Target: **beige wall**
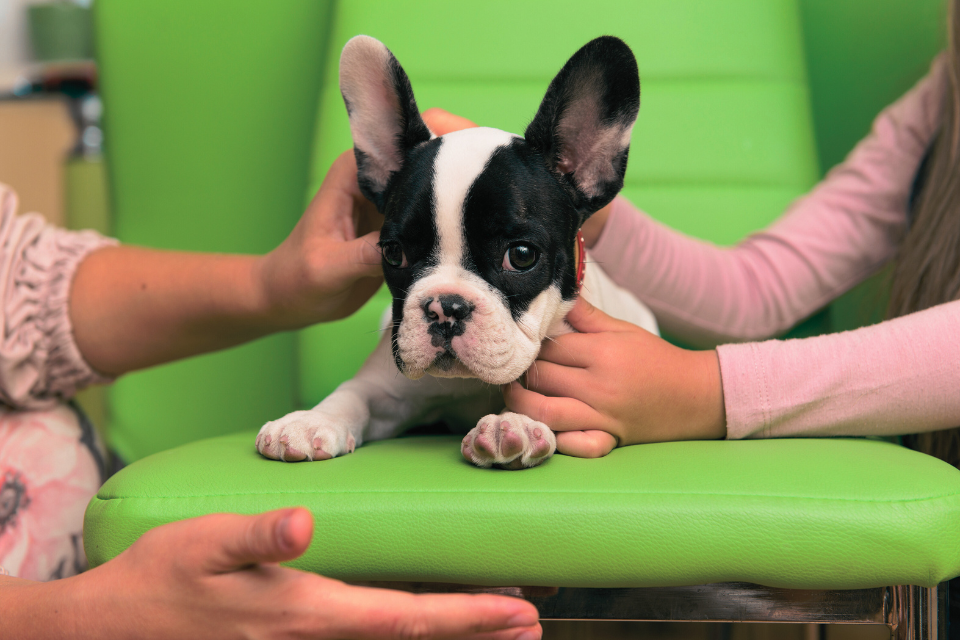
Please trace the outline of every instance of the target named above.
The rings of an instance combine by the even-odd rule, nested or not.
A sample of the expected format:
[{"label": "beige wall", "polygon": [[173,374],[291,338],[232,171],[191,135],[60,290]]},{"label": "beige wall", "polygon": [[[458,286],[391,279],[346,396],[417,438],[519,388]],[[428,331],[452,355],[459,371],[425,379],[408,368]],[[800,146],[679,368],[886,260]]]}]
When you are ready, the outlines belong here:
[{"label": "beige wall", "polygon": [[0,101],[0,181],[12,187],[20,196],[20,212],[35,211],[45,215],[50,222],[60,225],[64,223],[63,166],[67,154],[74,144],[76,134],[64,101],[55,98],[11,101]]}]

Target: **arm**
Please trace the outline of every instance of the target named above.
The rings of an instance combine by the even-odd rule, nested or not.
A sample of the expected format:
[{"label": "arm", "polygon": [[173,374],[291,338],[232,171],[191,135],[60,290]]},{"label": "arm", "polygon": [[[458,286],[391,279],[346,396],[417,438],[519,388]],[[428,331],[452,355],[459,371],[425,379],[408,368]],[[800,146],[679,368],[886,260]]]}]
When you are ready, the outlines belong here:
[{"label": "arm", "polygon": [[358,190],[353,152],[345,153],[333,164],[323,185],[292,233],[279,247],[266,256],[224,255],[163,251],[127,246],[99,249],[80,263],[71,288],[69,315],[79,352],[95,370],[112,376],[181,358],[231,346],[278,331],[300,328],[313,323],[345,317],[361,306],[380,286],[382,279],[377,241],[380,216]]},{"label": "arm", "polygon": [[353,586],[276,564],[299,557],[307,548],[314,529],[310,513],[303,509],[287,509],[254,516],[216,514],[168,524],[149,531],[115,559],[78,576],[44,583],[0,576],[0,636],[25,640],[51,638],[141,638],[145,640],[168,638],[377,638],[479,638],[505,640],[540,638],[537,610],[531,604],[517,599],[490,595],[419,595]]},{"label": "arm", "polygon": [[905,230],[907,203],[916,170],[937,129],[944,76],[942,60],[935,61],[930,73],[902,98],[878,116],[869,135],[810,194],[796,201],[775,224],[728,249],[687,237],[658,224],[620,198],[588,226],[601,226],[605,215],[610,215],[602,232],[587,228],[596,239],[591,254],[617,283],[630,290],[650,306],[665,329],[694,344],[711,345],[722,342],[763,339],[783,331],[878,270],[892,258]]},{"label": "arm", "polygon": [[[690,439],[820,436],[896,435],[950,429],[960,423],[960,342],[952,338],[960,333],[960,300],[853,331],[798,340],[726,345],[707,351],[682,350],[639,328],[613,319],[580,300],[567,319],[580,333],[559,336],[544,347],[536,364],[528,372],[526,390],[517,383],[508,384],[504,395],[508,407],[547,424],[558,433],[558,451],[580,456],[604,455],[616,445]],[[596,435],[596,430],[613,435],[612,439]]]},{"label": "arm", "polygon": [[77,389],[133,370],[235,345],[272,333],[347,316],[361,306],[383,282],[377,240],[382,218],[358,190],[354,155],[347,151],[332,165],[324,184],[289,237],[267,256],[225,255],[163,251],[122,245],[92,232],[73,232],[49,226],[37,214],[15,215],[17,200],[13,191],[0,185],[0,391],[1,403],[19,409],[42,409],[74,394]]},{"label": "arm", "polygon": [[898,435],[947,429],[960,425],[960,344],[954,337],[960,334],[960,301],[953,301],[926,310],[852,331],[804,339],[721,346],[717,349],[723,383],[728,438],[814,436]]}]

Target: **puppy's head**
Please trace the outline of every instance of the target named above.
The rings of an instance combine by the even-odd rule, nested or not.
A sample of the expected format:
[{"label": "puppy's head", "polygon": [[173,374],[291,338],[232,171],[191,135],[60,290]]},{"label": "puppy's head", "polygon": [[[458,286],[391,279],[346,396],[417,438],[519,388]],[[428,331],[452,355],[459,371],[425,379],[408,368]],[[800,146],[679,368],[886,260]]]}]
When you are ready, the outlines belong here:
[{"label": "puppy's head", "polygon": [[393,296],[393,351],[398,368],[407,376],[475,377],[499,385],[516,379],[534,362],[544,337],[558,331],[577,294],[575,246],[576,232],[588,217],[613,199],[623,184],[631,132],[639,107],[639,79],[634,55],[621,40],[601,36],[581,48],[556,75],[524,137],[489,128],[475,128],[435,137],[422,120],[407,76],[391,52],[376,39],[359,35],[346,44],[340,62],[340,85],[349,116],[361,190],[385,216],[380,240],[385,278]]}]

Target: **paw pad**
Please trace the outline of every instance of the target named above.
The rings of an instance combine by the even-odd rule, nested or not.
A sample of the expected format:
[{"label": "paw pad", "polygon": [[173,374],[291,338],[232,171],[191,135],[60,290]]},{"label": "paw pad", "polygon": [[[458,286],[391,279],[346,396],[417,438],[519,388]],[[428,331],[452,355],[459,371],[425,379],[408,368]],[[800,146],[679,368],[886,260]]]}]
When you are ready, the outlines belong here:
[{"label": "paw pad", "polygon": [[478,424],[464,439],[461,446],[461,452],[465,459],[480,467],[496,466],[505,469],[514,469],[527,468],[538,465],[548,458],[555,450],[555,436],[546,426],[520,414],[506,413],[500,416],[492,415],[484,417]]}]

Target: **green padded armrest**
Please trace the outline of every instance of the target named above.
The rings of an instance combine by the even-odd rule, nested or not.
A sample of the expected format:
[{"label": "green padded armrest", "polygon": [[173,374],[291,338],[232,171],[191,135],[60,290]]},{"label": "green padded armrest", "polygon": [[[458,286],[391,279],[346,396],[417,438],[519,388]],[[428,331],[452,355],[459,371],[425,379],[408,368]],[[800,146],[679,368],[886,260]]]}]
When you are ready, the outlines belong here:
[{"label": "green padded armrest", "polygon": [[813,439],[668,443],[626,447],[596,461],[557,456],[541,467],[517,472],[478,469],[461,460],[458,436],[411,437],[366,444],[351,455],[323,462],[278,464],[254,453],[254,432],[196,442],[140,460],[111,478],[88,507],[84,529],[85,550],[94,566],[120,553],[147,529],[166,522],[218,511],[249,513],[302,504],[314,513],[316,530],[311,549],[291,565],[341,579],[427,581],[473,584],[593,587],[639,587],[741,581],[788,588],[862,588],[898,584],[933,586],[960,573],[960,471],[938,460],[883,441]]}]

